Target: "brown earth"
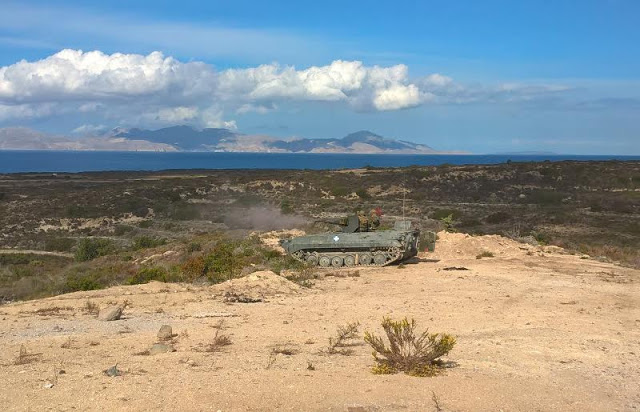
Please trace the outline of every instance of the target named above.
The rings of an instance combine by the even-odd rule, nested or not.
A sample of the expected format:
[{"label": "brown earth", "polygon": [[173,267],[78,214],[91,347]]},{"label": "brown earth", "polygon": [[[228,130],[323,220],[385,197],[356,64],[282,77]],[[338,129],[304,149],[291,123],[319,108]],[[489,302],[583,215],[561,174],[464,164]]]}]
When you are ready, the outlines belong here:
[{"label": "brown earth", "polygon": [[[267,271],[215,286],[156,283],[72,294],[0,306],[0,405],[3,410],[250,410],[420,411],[437,410],[464,411],[575,411],[640,409],[640,271],[565,253],[562,249],[529,246],[500,237],[441,233],[436,252],[404,266],[327,272],[312,288],[304,288]],[[329,355],[323,352],[338,326],[358,320],[363,330],[379,332],[382,316],[415,318],[419,326],[454,334],[459,341],[447,359],[458,364],[435,378],[420,378],[403,375],[373,375],[371,349],[359,338],[351,356]],[[127,301],[123,319],[104,323],[88,312],[87,301],[102,307]],[[158,329],[166,323],[173,327],[175,352],[143,355],[157,340]],[[261,297],[260,303],[224,303],[224,296],[227,291]],[[218,330],[233,342],[215,353],[205,351]],[[102,372],[116,364],[122,375],[111,377]],[[494,253],[494,257],[476,258],[483,251]],[[285,348],[288,355],[274,352],[274,347]],[[27,352],[18,363],[21,345]]]}]

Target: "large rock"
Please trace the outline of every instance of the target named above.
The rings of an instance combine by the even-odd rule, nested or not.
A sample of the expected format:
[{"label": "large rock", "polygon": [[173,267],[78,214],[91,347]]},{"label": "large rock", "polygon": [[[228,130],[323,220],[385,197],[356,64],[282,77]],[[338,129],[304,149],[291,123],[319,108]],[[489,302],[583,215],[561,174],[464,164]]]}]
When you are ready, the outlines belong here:
[{"label": "large rock", "polygon": [[104,321],[113,321],[118,320],[121,318],[123,311],[123,307],[119,305],[109,306],[99,310],[98,319]]},{"label": "large rock", "polygon": [[157,336],[160,341],[164,341],[172,339],[173,335],[171,326],[167,325],[163,325],[158,332]]},{"label": "large rock", "polygon": [[155,343],[149,350],[149,355],[154,355],[162,353],[174,352],[175,350],[172,345],[168,344],[160,343]]}]

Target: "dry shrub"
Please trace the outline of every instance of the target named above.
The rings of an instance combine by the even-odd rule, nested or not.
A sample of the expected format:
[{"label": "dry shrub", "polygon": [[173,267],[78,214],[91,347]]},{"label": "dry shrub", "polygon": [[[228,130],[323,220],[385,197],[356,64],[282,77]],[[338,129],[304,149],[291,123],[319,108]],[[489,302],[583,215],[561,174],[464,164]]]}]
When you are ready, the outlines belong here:
[{"label": "dry shrub", "polygon": [[28,352],[24,344],[20,346],[20,349],[19,354],[14,363],[17,365],[22,365],[34,362],[38,360],[39,360],[42,355],[41,353],[28,353]]},{"label": "dry shrub", "polygon": [[336,333],[336,337],[329,337],[329,345],[326,350],[328,354],[335,354],[350,355],[353,351],[347,347],[355,345],[350,341],[357,337],[359,327],[361,323],[357,322],[352,322],[342,326],[339,326]]},{"label": "dry shrub", "polygon": [[62,315],[61,312],[66,311],[73,311],[73,307],[65,307],[56,306],[52,307],[42,308],[35,310],[35,314],[42,316],[57,316]]},{"label": "dry shrub", "polygon": [[206,273],[206,266],[205,261],[203,256],[192,256],[185,261],[182,265],[181,268],[185,281],[192,282],[201,277]]},{"label": "dry shrub", "polygon": [[280,344],[276,344],[272,346],[269,355],[267,363],[264,369],[270,369],[274,365],[277,360],[277,355],[282,355],[291,356],[295,355],[299,353],[299,349],[292,344],[288,343],[282,343]]},{"label": "dry shrub", "polygon": [[447,334],[431,334],[425,331],[418,335],[415,330],[416,324],[413,318],[410,322],[407,318],[397,321],[385,317],[381,323],[389,342],[388,347],[383,339],[367,331],[364,339],[374,350],[373,354],[376,364],[372,370],[376,374],[393,374],[401,371],[411,376],[433,376],[440,372],[443,366],[439,358],[449,353],[457,342],[454,336]]},{"label": "dry shrub", "polygon": [[83,307],[83,311],[88,314],[95,316],[98,316],[100,310],[99,305],[89,300],[88,299]]},{"label": "dry shrub", "polygon": [[492,252],[488,251],[482,251],[481,253],[476,256],[476,259],[481,259],[487,257],[494,257],[494,255]]},{"label": "dry shrub", "polygon": [[271,354],[275,355],[280,354],[290,356],[295,355],[300,352],[299,351],[299,350],[290,344],[287,343],[283,344],[277,344],[272,347]]},{"label": "dry shrub", "polygon": [[221,329],[216,329],[216,332],[212,341],[210,344],[206,345],[205,350],[207,352],[217,352],[221,351],[224,347],[232,344],[232,342],[228,335],[220,333]]}]

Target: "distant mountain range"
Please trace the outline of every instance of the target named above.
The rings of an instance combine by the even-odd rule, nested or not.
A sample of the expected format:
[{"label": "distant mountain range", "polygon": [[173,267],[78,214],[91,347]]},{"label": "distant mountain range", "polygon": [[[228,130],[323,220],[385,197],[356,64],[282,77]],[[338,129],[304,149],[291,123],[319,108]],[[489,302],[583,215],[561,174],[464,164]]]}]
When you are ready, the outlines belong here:
[{"label": "distant mountain range", "polygon": [[134,151],[195,151],[305,153],[429,154],[448,153],[453,152],[439,152],[428,146],[400,140],[386,138],[369,131],[359,131],[340,138],[315,139],[297,138],[284,139],[266,135],[250,135],[238,133],[224,128],[207,128],[200,130],[187,126],[175,126],[155,130],[115,128],[104,136],[75,138],[49,135],[26,128],[8,128],[0,129],[0,149],[29,150],[111,150]]},{"label": "distant mountain range", "polygon": [[28,128],[20,127],[0,128],[0,150],[66,150],[89,151],[175,151],[179,150],[170,145],[154,143],[148,141],[109,136],[74,138],[63,136],[59,136],[42,133]]}]

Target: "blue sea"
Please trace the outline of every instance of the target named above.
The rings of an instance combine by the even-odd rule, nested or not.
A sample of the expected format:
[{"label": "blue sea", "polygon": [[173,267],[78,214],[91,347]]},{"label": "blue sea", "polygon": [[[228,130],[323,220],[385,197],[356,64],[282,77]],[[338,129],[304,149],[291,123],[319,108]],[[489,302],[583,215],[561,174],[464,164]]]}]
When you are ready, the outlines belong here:
[{"label": "blue sea", "polygon": [[129,170],[152,171],[174,169],[309,169],[317,170],[326,169],[358,168],[367,166],[380,167],[399,167],[415,165],[468,164],[497,164],[509,161],[515,162],[576,160],[580,161],[599,160],[640,160],[640,156],[525,155],[406,155],[350,154],[235,153],[203,152],[101,152],[55,151],[0,151],[0,173],[39,172],[125,171]]}]

